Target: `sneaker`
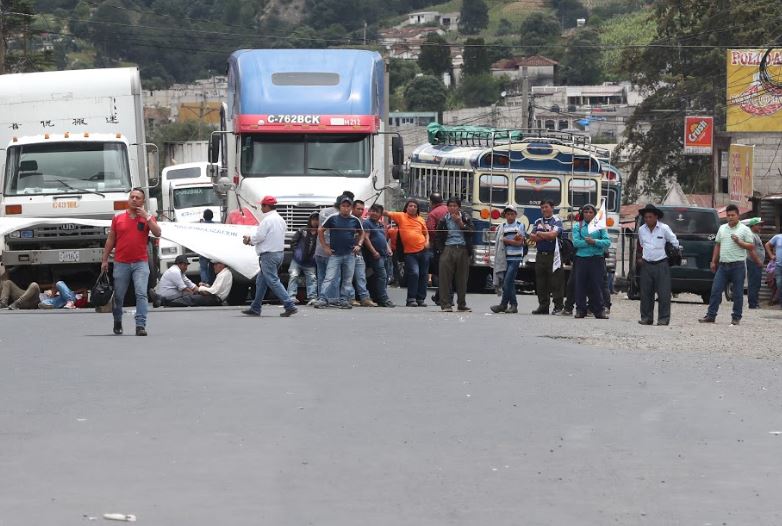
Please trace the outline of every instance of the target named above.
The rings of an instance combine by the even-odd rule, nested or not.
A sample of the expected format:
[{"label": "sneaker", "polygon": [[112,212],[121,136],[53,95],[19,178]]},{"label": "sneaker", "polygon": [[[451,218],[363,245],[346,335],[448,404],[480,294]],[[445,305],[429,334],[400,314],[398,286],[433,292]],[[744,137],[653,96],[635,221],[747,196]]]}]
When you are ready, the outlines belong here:
[{"label": "sneaker", "polygon": [[418,307],[427,307],[427,303],[423,300],[417,300],[416,302]]},{"label": "sneaker", "polygon": [[74,309],[76,308],[74,303],[73,301],[69,301],[62,307],[65,309]]},{"label": "sneaker", "polygon": [[366,298],[360,302],[360,306],[365,307],[378,307],[378,304],[377,304],[370,299]]},{"label": "sneaker", "polygon": [[294,307],[290,309],[285,309],[283,313],[280,313],[280,317],[289,317],[297,313],[298,309]]},{"label": "sneaker", "polygon": [[390,308],[394,308],[396,305],[390,300],[386,300],[388,301],[382,302],[378,305],[381,307]]},{"label": "sneaker", "polygon": [[638,320],[638,324],[642,325],[649,326],[653,325],[653,321],[651,320]]},{"label": "sneaker", "polygon": [[297,305],[301,303],[299,299],[297,297],[293,297],[292,300],[292,302],[295,304],[293,305]]},{"label": "sneaker", "polygon": [[736,326],[738,326],[740,323],[740,319],[734,318],[731,321],[731,325]]},{"label": "sneaker", "polygon": [[122,335],[123,333],[122,321],[115,321],[114,324],[113,329],[113,333],[116,335]]},{"label": "sneaker", "polygon": [[609,319],[608,313],[607,313],[606,310],[603,311],[593,316],[597,319]]},{"label": "sneaker", "polygon": [[574,316],[574,318],[578,319],[582,319],[586,317],[586,313],[582,312],[576,312]]},{"label": "sneaker", "polygon": [[260,312],[257,312],[251,309],[247,309],[240,312],[243,313],[241,314],[248,316],[259,317],[261,316]]},{"label": "sneaker", "polygon": [[506,305],[498,304],[500,305],[495,305],[490,307],[490,310],[494,313],[502,313],[506,312],[507,308],[507,305]]},{"label": "sneaker", "polygon": [[707,315],[702,318],[698,319],[698,322],[701,323],[715,323],[715,318],[714,318]]},{"label": "sneaker", "polygon": [[472,312],[471,308],[465,305],[461,306],[460,306],[456,309],[460,312]]},{"label": "sneaker", "polygon": [[353,307],[352,302],[342,302],[337,305],[337,307],[340,309],[346,310],[354,308]]},{"label": "sneaker", "polygon": [[19,309],[19,305],[15,302],[14,302],[7,306],[8,310],[17,310]]},{"label": "sneaker", "polygon": [[406,306],[409,307],[417,307],[418,305],[418,303],[414,300],[409,300],[406,302]]},{"label": "sneaker", "polygon": [[556,308],[556,307],[552,310],[551,315],[560,315],[562,314],[564,310],[561,308]]},{"label": "sneaker", "polygon": [[145,327],[140,326],[136,326],[136,330],[135,332],[136,336],[147,336],[148,334],[145,328]]},{"label": "sneaker", "polygon": [[329,307],[329,306],[328,302],[321,300],[317,300],[312,304],[315,309],[325,309]]},{"label": "sneaker", "polygon": [[517,305],[512,305],[508,307],[505,312],[509,314],[514,314],[518,313],[518,310]]},{"label": "sneaker", "polygon": [[565,309],[567,308],[563,309],[561,315],[564,316],[572,316],[573,314],[573,310],[571,309]]},{"label": "sneaker", "polygon": [[442,312],[453,312],[453,307],[451,306],[442,306],[441,308]]},{"label": "sneaker", "polygon": [[49,303],[41,302],[38,306],[39,309],[46,310],[54,309],[54,307],[53,305]]},{"label": "sneaker", "polygon": [[306,305],[309,306],[314,306],[317,302],[318,301],[317,298],[313,298],[309,300]]},{"label": "sneaker", "polygon": [[548,315],[549,313],[548,307],[544,309],[539,307],[539,308],[532,311],[531,310],[531,314],[536,315],[544,315],[542,314]]},{"label": "sneaker", "polygon": [[658,321],[657,326],[668,326],[670,322],[664,321]]}]

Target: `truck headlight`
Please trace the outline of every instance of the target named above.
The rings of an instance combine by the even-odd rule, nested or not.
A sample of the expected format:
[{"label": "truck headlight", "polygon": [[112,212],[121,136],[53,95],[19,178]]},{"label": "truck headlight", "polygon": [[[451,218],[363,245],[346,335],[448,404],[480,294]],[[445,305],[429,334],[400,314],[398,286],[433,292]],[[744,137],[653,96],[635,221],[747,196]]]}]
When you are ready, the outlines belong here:
[{"label": "truck headlight", "polygon": [[11,238],[15,238],[17,239],[21,237],[21,231],[15,231],[9,234],[10,239]]},{"label": "truck headlight", "polygon": [[178,249],[177,247],[163,247],[161,250],[161,254],[165,256],[166,255],[174,255],[177,253]]}]

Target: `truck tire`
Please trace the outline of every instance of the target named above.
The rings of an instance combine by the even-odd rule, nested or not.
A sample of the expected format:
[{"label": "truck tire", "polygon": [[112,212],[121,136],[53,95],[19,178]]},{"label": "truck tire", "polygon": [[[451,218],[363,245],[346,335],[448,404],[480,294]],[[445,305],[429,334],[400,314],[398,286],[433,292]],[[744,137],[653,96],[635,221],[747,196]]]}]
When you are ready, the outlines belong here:
[{"label": "truck tire", "polygon": [[640,293],[639,286],[633,271],[631,271],[628,276],[628,288],[627,295],[628,299],[633,300],[640,300]]}]

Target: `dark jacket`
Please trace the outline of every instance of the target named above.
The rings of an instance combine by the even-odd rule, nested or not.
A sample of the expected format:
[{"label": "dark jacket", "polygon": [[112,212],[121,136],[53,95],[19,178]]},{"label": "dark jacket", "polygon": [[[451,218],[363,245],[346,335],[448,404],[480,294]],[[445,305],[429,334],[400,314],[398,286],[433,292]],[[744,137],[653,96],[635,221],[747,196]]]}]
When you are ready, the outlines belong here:
[{"label": "dark jacket", "polygon": [[[434,248],[437,253],[442,253],[445,247],[448,231],[447,220],[448,214],[437,223],[434,241]],[[464,236],[467,250],[471,255],[473,248],[474,226],[471,217],[462,211],[461,215],[464,226],[462,229]]]},{"label": "dark jacket", "polygon": [[317,240],[317,234],[310,234],[308,227],[297,231],[294,235],[291,241],[291,248],[294,260],[300,265],[305,266],[315,266],[314,256]]}]

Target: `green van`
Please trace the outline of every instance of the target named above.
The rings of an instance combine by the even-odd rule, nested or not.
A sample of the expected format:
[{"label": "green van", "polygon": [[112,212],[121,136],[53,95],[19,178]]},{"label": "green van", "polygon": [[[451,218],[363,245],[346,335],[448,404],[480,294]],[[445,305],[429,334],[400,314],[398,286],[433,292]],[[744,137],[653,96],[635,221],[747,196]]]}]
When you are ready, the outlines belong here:
[{"label": "green van", "polygon": [[[708,304],[714,275],[709,268],[715,244],[715,239],[720,223],[717,211],[712,208],[671,206],[657,206],[665,214],[661,221],[670,227],[677,237],[683,252],[681,265],[671,267],[672,293],[692,293],[700,295],[704,303]],[[639,277],[635,267],[637,243],[631,243],[629,267],[629,285],[628,298],[639,299]],[[640,227],[644,220],[639,216],[636,220],[635,233]]]}]

